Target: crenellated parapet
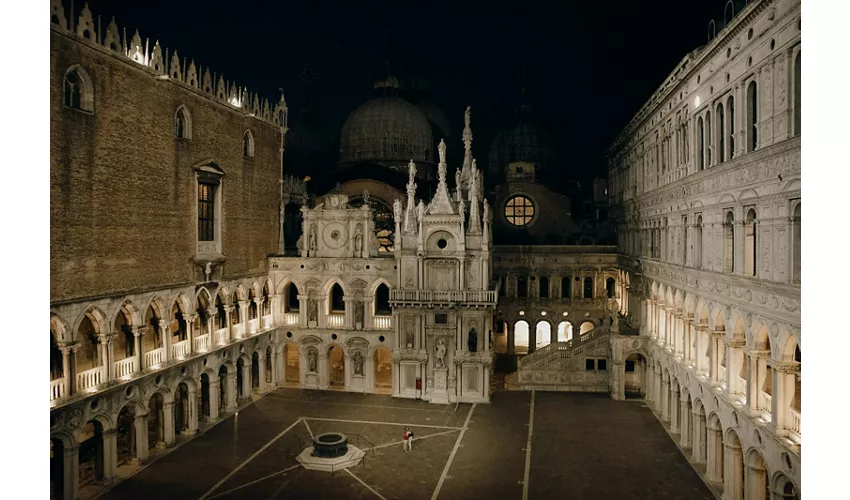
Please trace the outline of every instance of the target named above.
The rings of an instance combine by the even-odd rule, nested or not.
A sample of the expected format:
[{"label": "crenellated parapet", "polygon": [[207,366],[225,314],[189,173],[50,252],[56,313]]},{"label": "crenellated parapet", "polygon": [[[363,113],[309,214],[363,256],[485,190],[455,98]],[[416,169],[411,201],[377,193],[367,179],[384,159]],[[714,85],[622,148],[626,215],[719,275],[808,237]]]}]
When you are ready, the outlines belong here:
[{"label": "crenellated parapet", "polygon": [[228,106],[236,111],[270,124],[287,129],[287,105],[282,94],[278,102],[271,101],[225,78],[224,74],[218,74],[186,57],[181,58],[176,50],[164,49],[156,39],[151,47],[149,38],[142,39],[138,29],[128,38],[127,28],[119,28],[114,16],[104,30],[100,16],[95,17],[85,2],[79,13],[67,8],[63,0],[51,0],[51,29],[76,39],[83,43],[111,53],[126,61],[148,71],[153,78],[173,82],[202,96]]}]

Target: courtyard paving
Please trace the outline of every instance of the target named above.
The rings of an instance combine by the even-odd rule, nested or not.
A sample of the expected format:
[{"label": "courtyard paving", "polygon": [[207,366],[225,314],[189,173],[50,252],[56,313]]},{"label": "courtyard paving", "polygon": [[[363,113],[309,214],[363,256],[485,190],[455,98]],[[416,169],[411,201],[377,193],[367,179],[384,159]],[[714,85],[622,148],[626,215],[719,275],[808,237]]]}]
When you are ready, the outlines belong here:
[{"label": "courtyard paving", "polygon": [[[426,402],[330,391],[313,391],[278,388],[136,473],[99,497],[103,499],[185,499],[198,500],[256,498],[263,499],[470,499],[530,499],[602,499],[651,498],[709,500],[714,498],[648,408],[638,401],[616,402],[604,395],[536,392],[533,396],[533,435],[528,453],[529,420],[533,394],[526,392],[495,392],[492,404],[433,405]],[[294,458],[309,442],[309,436],[332,431],[348,434],[349,441],[368,452],[362,464],[332,473],[304,470]],[[416,438],[412,453],[403,453],[401,439],[405,426],[410,426]],[[529,482],[524,484],[527,465]]]}]

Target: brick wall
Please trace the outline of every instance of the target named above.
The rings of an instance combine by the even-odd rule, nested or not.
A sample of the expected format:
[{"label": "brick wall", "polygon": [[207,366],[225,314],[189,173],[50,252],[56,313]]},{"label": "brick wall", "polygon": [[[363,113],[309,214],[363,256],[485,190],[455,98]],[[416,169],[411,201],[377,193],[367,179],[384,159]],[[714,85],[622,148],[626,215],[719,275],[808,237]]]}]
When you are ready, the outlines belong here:
[{"label": "brick wall", "polygon": [[[202,280],[202,273],[192,262],[196,239],[196,191],[194,165],[211,159],[224,170],[222,198],[222,250],[227,258],[221,269],[223,279],[265,272],[265,257],[277,249],[280,129],[202,96],[176,82],[160,80],[144,68],[67,34],[51,30],[50,91],[51,117],[50,142],[51,182],[51,302],[161,287]],[[63,81],[66,70],[75,63],[82,66],[94,83],[94,114],[85,113],[63,107]],[[174,113],[181,104],[190,110],[193,132],[192,141],[177,140],[173,131]],[[242,135],[249,128],[255,139],[255,157],[251,160],[242,159]]]}]

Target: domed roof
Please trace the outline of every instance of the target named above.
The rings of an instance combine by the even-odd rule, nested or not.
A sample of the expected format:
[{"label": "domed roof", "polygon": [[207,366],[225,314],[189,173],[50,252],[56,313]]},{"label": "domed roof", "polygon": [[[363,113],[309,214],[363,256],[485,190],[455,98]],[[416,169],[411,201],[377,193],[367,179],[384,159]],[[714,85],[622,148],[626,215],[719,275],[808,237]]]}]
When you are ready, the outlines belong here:
[{"label": "domed roof", "polygon": [[498,133],[493,140],[489,153],[489,173],[498,177],[504,176],[506,167],[513,162],[527,162],[535,164],[535,172],[545,175],[547,170],[551,171],[555,165],[557,152],[554,141],[544,126],[527,113],[521,112],[518,120],[513,127],[505,129]]},{"label": "domed roof", "polygon": [[423,113],[430,123],[434,124],[442,136],[435,139],[447,139],[451,132],[450,125],[443,112],[436,104],[429,100],[424,100],[416,103],[416,107]]},{"label": "domed roof", "polygon": [[425,115],[412,104],[399,97],[393,96],[381,96],[366,102],[352,112],[343,125],[340,140],[340,163],[348,163],[364,161],[391,161],[405,164],[412,159],[418,162],[433,162],[433,141],[431,127]]}]

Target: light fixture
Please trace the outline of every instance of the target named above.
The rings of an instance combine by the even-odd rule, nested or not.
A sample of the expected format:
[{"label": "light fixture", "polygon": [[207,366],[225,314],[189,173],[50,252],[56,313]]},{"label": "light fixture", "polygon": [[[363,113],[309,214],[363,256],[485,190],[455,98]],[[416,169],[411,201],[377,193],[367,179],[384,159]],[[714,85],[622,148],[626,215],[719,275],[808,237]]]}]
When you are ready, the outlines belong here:
[{"label": "light fixture", "polygon": [[547,312],[546,311],[542,311],[541,314],[541,316],[546,316],[547,314]]},{"label": "light fixture", "polygon": [[525,312],[523,311],[519,311],[519,315],[522,316],[526,315],[525,314]]},{"label": "light fixture", "polygon": [[562,315],[565,317],[568,316],[568,312],[564,311]]}]

